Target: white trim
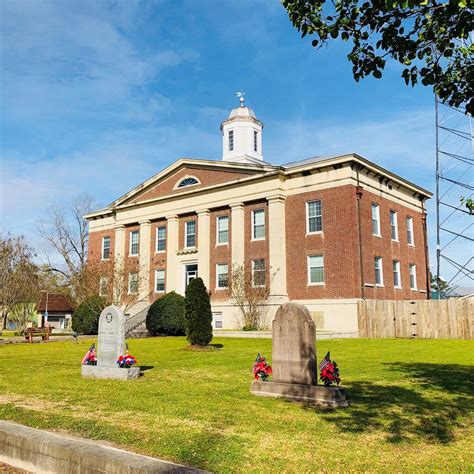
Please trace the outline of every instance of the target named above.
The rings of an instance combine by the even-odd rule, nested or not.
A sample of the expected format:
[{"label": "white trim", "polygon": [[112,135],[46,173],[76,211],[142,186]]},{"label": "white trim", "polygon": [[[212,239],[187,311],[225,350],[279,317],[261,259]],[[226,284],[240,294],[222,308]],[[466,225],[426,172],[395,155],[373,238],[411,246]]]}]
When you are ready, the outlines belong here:
[{"label": "white trim", "polygon": [[[383,258],[380,256],[374,256],[374,278],[375,286],[378,287],[384,287],[384,283],[383,266]],[[377,269],[380,270],[380,283],[377,283],[375,278]],[[377,268],[376,263],[378,260],[380,263],[380,268]]]},{"label": "white trim", "polygon": [[[128,286],[127,291],[128,295],[134,295],[138,294],[139,290],[139,273],[137,272],[129,272],[128,277]],[[137,276],[137,291],[135,292],[131,292],[130,290],[131,276],[132,274],[136,274]]]},{"label": "white trim", "polygon": [[[155,253],[166,253],[167,245],[167,225],[165,224],[163,225],[159,225],[156,227],[155,238]],[[160,228],[164,228],[165,230],[165,239],[164,237],[165,245],[165,249],[163,250],[158,250],[158,240],[159,242],[158,235],[158,231]]]},{"label": "white trim", "polygon": [[396,269],[398,277],[398,285],[395,285],[394,283],[394,288],[397,289],[402,289],[401,278],[401,270],[400,261],[398,260],[392,260],[392,275],[393,277],[394,273],[393,265],[396,264]]},{"label": "white trim", "polygon": [[[186,249],[195,249],[196,247],[196,235],[197,237],[196,227],[197,223],[196,220],[187,220],[189,221],[185,221],[184,230],[184,246],[182,246]],[[192,222],[194,223],[194,234],[190,234],[190,235],[194,235],[194,245],[190,246],[187,245],[188,230],[187,232],[188,225]]]},{"label": "white trim", "polygon": [[[166,291],[166,270],[164,269],[155,269],[154,289],[154,293],[165,293]],[[164,283],[164,289],[162,290],[157,290],[157,273],[159,272],[163,272],[164,278],[163,277]]]},{"label": "white trim", "polygon": [[[321,286],[325,285],[325,280],[324,259],[324,255],[322,254],[317,254],[315,255],[307,255],[307,286]],[[310,259],[313,257],[321,257],[322,259],[323,278],[323,282],[312,282],[311,279],[311,272]]]},{"label": "white trim", "polygon": [[[418,290],[417,285],[417,277],[416,264],[409,264],[409,278],[410,290],[416,291]],[[414,272],[413,273],[414,281],[414,285],[412,288],[411,281],[411,271],[413,267]]]},{"label": "white trim", "polygon": [[[220,215],[216,216],[216,246],[220,246],[229,245],[229,239],[230,233],[229,228],[230,216],[226,214],[222,214],[224,215]],[[219,241],[219,219],[221,219],[222,218],[227,218],[227,242],[222,242],[221,244]]]},{"label": "white trim", "polygon": [[[411,216],[407,216],[406,219],[407,240],[408,245],[411,246],[415,247],[414,229],[413,224],[413,217]],[[411,241],[408,241],[408,231],[410,231],[411,237]]]},{"label": "white trim", "polygon": [[[101,260],[105,261],[110,260],[111,248],[111,237],[109,236],[104,236],[102,237],[101,256]],[[104,257],[104,241],[107,237],[109,240],[109,257],[105,258]]]},{"label": "white trim", "polygon": [[[314,235],[323,234],[323,225],[322,214],[323,216],[322,207],[322,200],[320,199],[312,199],[314,200],[306,201],[305,205],[306,211],[306,235]],[[309,211],[309,203],[319,202],[320,203],[321,215],[321,230],[315,231],[310,231],[310,223],[309,218],[310,220]],[[319,217],[317,216],[312,216],[315,217]]]},{"label": "white trim", "polygon": [[[252,269],[251,279],[253,288],[264,288],[266,285],[266,280],[267,282],[266,276],[267,276],[266,272],[267,272],[266,262],[265,258],[259,258],[255,259],[252,259],[251,263]],[[254,283],[255,265],[255,261],[260,261],[258,260],[263,260],[264,262],[264,266],[265,284],[263,285],[255,285]],[[263,270],[258,270],[261,271]]]},{"label": "white trim", "polygon": [[[139,230],[134,230],[129,232],[129,256],[137,256],[139,255],[140,245],[140,234]],[[137,241],[138,246],[138,250],[136,254],[132,254],[132,236],[135,232],[138,236],[138,243]]]},{"label": "white trim", "polygon": [[[173,188],[173,190],[182,189],[201,184],[200,180],[196,177],[197,176],[187,174],[180,178],[176,183]],[[185,186],[179,187],[179,184],[189,178],[196,179],[197,183],[190,184]]]},{"label": "white trim", "polygon": [[[266,238],[266,230],[267,232],[266,225],[266,215],[265,208],[257,208],[251,210],[251,241],[264,241]],[[259,211],[263,212],[263,219],[264,237],[255,238],[254,236],[255,234],[254,230],[255,232],[254,216],[257,211]]]},{"label": "white trim", "polygon": [[[371,219],[372,235],[377,237],[381,237],[381,231],[380,210],[380,206],[378,203],[372,202],[371,205]],[[373,221],[376,220],[377,222],[377,233],[374,233],[373,228]],[[373,214],[374,206],[376,210],[376,217],[374,220]]]},{"label": "white trim", "polygon": [[[398,219],[398,215],[397,211],[390,209],[390,234],[392,242],[399,242],[399,238]],[[395,238],[392,237],[392,224],[391,219],[392,213],[394,216],[394,226],[393,226],[395,229]]]},{"label": "white trim", "polygon": [[[223,290],[227,290],[228,288],[229,269],[229,265],[226,263],[217,263],[216,266],[216,281],[215,290],[218,291]],[[218,270],[219,266],[224,266],[224,264],[227,268],[227,286],[223,287],[219,287],[219,272]]]}]

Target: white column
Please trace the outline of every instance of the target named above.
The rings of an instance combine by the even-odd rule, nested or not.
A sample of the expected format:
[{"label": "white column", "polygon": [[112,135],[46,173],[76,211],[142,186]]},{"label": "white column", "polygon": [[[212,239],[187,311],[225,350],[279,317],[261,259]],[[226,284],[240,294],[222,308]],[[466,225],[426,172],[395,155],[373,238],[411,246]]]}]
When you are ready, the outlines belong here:
[{"label": "white column", "polygon": [[231,259],[232,265],[242,265],[244,262],[244,246],[245,234],[244,211],[244,203],[239,203],[237,204],[231,205]]},{"label": "white column", "polygon": [[210,214],[208,209],[204,210],[197,211],[198,219],[198,275],[203,281],[207,289],[209,290],[210,268]]},{"label": "white column", "polygon": [[115,227],[114,250],[114,258],[117,262],[125,257],[125,225],[118,225]]},{"label": "white column", "polygon": [[270,289],[270,298],[275,299],[280,299],[284,300],[288,298],[287,293],[286,256],[286,241],[285,208],[285,196],[281,195],[268,197],[269,227],[269,269],[271,278]]},{"label": "white column", "polygon": [[113,291],[113,303],[117,305],[121,304],[122,293],[120,289],[122,284],[122,279],[124,278],[123,271],[123,264],[125,256],[125,225],[118,225],[115,227],[114,250],[114,284],[112,285]]},{"label": "white column", "polygon": [[177,255],[179,240],[179,223],[177,215],[173,215],[169,216],[166,216],[167,222],[167,231],[166,236],[167,240],[166,245],[166,255],[167,259],[166,264],[166,292],[178,291],[178,281],[179,273]]},{"label": "white column", "polygon": [[151,224],[149,220],[140,222],[139,243],[139,300],[142,301],[148,302],[148,298],[150,293],[150,259],[151,237]]}]

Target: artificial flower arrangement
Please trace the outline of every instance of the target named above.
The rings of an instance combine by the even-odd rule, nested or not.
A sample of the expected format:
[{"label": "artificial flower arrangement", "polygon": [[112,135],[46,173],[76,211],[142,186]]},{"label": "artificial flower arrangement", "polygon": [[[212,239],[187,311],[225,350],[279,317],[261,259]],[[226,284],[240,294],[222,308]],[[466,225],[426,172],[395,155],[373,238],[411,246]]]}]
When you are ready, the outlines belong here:
[{"label": "artificial flower arrangement", "polygon": [[269,377],[272,373],[272,369],[266,360],[266,357],[261,356],[259,352],[253,366],[253,372],[255,380],[267,381]]},{"label": "artificial flower arrangement", "polygon": [[120,368],[129,368],[134,365],[136,364],[136,358],[132,355],[130,355],[127,350],[125,354],[126,355],[122,355],[118,358],[117,363],[118,364]]},{"label": "artificial flower arrangement", "polygon": [[324,384],[325,386],[329,386],[334,383],[338,385],[341,380],[339,376],[339,370],[336,362],[330,360],[330,353],[328,352],[324,359],[320,362],[320,379]]},{"label": "artificial flower arrangement", "polygon": [[95,348],[95,343],[93,343],[90,347],[88,351],[85,355],[82,360],[82,365],[97,365],[97,358]]}]

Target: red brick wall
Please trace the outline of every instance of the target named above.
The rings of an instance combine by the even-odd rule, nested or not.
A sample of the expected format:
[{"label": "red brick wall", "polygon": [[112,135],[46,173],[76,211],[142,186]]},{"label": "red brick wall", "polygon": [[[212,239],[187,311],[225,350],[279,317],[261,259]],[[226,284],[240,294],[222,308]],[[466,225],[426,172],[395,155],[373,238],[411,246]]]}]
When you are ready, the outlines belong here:
[{"label": "red brick wall", "polygon": [[89,233],[88,253],[88,257],[89,261],[95,263],[101,260],[102,254],[102,238],[106,236],[110,236],[110,260],[112,260],[114,255],[114,251],[115,231],[112,229],[102,231],[94,231]]},{"label": "red brick wall", "polygon": [[[359,277],[357,249],[357,219],[355,195],[355,186],[348,185],[326,189],[289,196],[286,201],[287,274],[287,285],[289,299],[346,298],[354,298],[359,296],[360,281]],[[322,222],[323,230],[322,234],[306,235],[306,201],[321,200],[322,206]],[[309,255],[323,255],[324,261],[324,276],[325,284],[320,286],[308,286],[307,259]]]},{"label": "red brick wall", "polygon": [[[166,261],[167,255],[166,250],[163,252],[156,252],[157,238],[157,227],[167,227],[167,223],[166,219],[161,219],[151,223],[150,255],[150,302],[153,302],[164,294],[160,293],[155,293],[154,289],[155,281],[155,270],[166,270]],[[166,233],[166,248],[168,245],[168,236]],[[165,289],[166,291],[166,284]]]},{"label": "red brick wall", "polygon": [[182,251],[185,247],[185,222],[192,221],[196,221],[195,230],[195,235],[196,233],[195,242],[196,249],[198,245],[198,218],[197,214],[191,214],[193,215],[179,216],[179,238],[178,249]]},{"label": "red brick wall", "polygon": [[[231,212],[230,208],[221,209],[210,211],[210,265],[209,288],[211,291],[211,296],[212,302],[215,302],[225,300],[229,297],[229,290],[216,290],[217,285],[216,278],[216,264],[228,264],[229,274],[231,271],[231,228],[232,224],[231,219]],[[225,244],[217,245],[217,216],[229,216],[229,242],[226,246]]]}]

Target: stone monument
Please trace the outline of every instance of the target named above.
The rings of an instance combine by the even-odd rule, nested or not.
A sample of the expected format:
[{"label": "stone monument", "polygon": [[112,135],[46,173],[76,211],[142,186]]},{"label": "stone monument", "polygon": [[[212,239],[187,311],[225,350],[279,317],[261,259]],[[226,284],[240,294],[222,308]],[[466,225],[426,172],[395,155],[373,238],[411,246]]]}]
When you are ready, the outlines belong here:
[{"label": "stone monument", "polygon": [[120,355],[124,355],[125,351],[125,323],[126,319],[122,310],[116,306],[107,306],[102,312],[99,319],[98,332],[98,340],[97,365],[82,365],[82,375],[88,377],[114,379],[120,379],[124,380],[137,378],[140,373],[140,368],[135,366],[128,368],[119,368],[117,362]]},{"label": "stone monument", "polygon": [[273,321],[272,332],[272,362],[273,376],[272,381],[253,381],[251,388],[251,393],[262,396],[280,397],[333,406],[347,406],[344,388],[336,386],[317,385],[318,377],[316,354],[316,329],[310,313],[305,306],[290,302],[280,306]]}]

